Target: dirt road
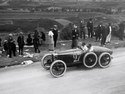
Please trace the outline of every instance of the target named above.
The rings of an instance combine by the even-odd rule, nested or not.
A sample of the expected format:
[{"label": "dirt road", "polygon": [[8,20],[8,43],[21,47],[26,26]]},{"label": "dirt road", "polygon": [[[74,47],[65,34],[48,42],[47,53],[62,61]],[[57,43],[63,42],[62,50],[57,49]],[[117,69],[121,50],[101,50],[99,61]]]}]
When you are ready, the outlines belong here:
[{"label": "dirt road", "polygon": [[125,52],[125,48],[115,49],[114,51],[112,63],[110,67],[105,69],[95,68],[90,70],[86,70],[81,68],[70,68],[63,77],[59,78],[53,78],[48,71],[45,70],[41,67],[40,62],[27,66],[19,66],[2,69],[0,69],[0,94],[125,94]]}]

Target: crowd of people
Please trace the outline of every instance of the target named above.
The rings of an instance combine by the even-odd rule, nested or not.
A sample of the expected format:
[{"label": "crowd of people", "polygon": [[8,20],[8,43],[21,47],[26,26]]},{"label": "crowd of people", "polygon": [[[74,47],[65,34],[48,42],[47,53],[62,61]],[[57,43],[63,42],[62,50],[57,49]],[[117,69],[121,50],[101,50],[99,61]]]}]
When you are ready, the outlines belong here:
[{"label": "crowd of people", "polygon": [[[90,18],[88,22],[85,22],[83,19],[80,23],[79,28],[78,26],[74,24],[73,26],[72,33],[72,41],[71,46],[72,50],[74,48],[86,49],[84,50],[90,49],[91,52],[92,45],[90,44],[86,47],[85,48],[86,43],[83,43],[82,44],[83,47],[80,48],[78,45],[79,39],[80,39],[84,42],[85,39],[90,38],[95,39],[96,42],[100,42],[101,46],[105,46],[106,44],[111,42],[112,31],[113,31],[112,25],[111,23],[107,23],[106,25],[102,23],[98,24],[99,25],[95,28],[94,29],[94,24],[92,19]],[[39,47],[41,43],[41,41],[45,41],[46,40],[46,36],[45,33],[41,32],[37,31],[39,30],[34,30],[33,36],[32,34],[28,34],[26,41],[25,40],[24,35],[21,29],[18,29],[19,33],[16,41],[15,39],[14,39],[12,34],[9,34],[7,39],[5,39],[3,45],[1,43],[2,39],[0,39],[0,46],[3,46],[4,51],[7,57],[11,58],[13,56],[11,55],[16,56],[17,54],[17,49],[16,42],[18,46],[18,51],[20,56],[23,55],[24,49],[24,45],[28,45],[29,46],[33,45],[35,54],[36,53],[40,53],[40,51]],[[47,35],[49,47],[48,46],[49,51],[54,51],[56,46],[57,46],[58,34],[59,33],[58,26],[56,25],[54,25],[52,29],[51,27]],[[119,26],[119,31],[120,39],[123,40],[124,30],[125,28],[123,23],[122,22]]]},{"label": "crowd of people", "polygon": [[[24,45],[31,46],[33,45],[34,49],[35,54],[36,53],[40,53],[39,46],[41,45],[41,41],[45,41],[46,39],[45,35],[42,31],[41,34],[39,34],[41,33],[37,31],[39,30],[35,30],[32,36],[31,32],[30,35],[29,33],[25,42],[25,40],[24,35],[21,29],[18,29],[18,31],[19,33],[16,41],[15,36],[14,38],[13,34],[10,33],[7,38],[6,37],[4,41],[3,42],[4,43],[0,42],[0,44],[3,48],[3,51],[7,57],[12,58],[12,56],[17,56],[17,49],[18,51],[18,55],[21,56],[24,54]],[[0,40],[2,41],[2,39]],[[17,43],[17,47],[16,45]],[[18,50],[17,48],[18,46]]]},{"label": "crowd of people", "polygon": [[[101,22],[99,23],[97,27],[94,27],[94,23],[92,19],[90,18],[88,22],[85,22],[83,19],[80,23],[79,28],[75,24],[73,25],[72,36],[72,43],[71,48],[76,48],[78,45],[78,41],[80,37],[82,40],[83,41],[88,38],[96,39],[95,40],[96,42],[100,42],[101,46],[105,46],[107,44],[111,42],[111,38],[114,27],[113,27],[112,23],[109,23],[105,24]],[[124,36],[124,30],[125,28],[124,23],[120,23],[119,26],[118,33],[119,31],[119,39],[122,40],[123,40]]]}]

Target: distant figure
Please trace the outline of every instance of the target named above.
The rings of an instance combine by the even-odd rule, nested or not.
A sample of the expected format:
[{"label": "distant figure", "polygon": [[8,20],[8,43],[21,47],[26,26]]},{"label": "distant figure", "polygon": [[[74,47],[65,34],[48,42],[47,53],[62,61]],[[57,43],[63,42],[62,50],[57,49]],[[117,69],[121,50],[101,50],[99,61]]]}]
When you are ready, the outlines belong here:
[{"label": "distant figure", "polygon": [[15,47],[16,49],[15,44],[13,39],[13,35],[11,34],[10,33],[7,41],[8,41],[8,50],[9,58],[12,58],[12,52],[14,57],[15,55],[16,57],[16,52],[14,51],[16,51]]},{"label": "distant figure", "polygon": [[76,48],[78,45],[78,41],[79,33],[78,29],[76,25],[74,25],[74,29],[72,31],[72,43],[71,48]]},{"label": "distant figure", "polygon": [[49,51],[54,51],[54,38],[53,40],[54,36],[54,33],[53,35],[52,29],[51,29],[48,34],[49,42]]},{"label": "distant figure", "polygon": [[33,42],[35,53],[40,53],[39,46],[39,37],[35,36],[34,35]]},{"label": "distant figure", "polygon": [[88,33],[88,37],[91,37],[92,39],[93,35],[93,23],[92,19],[88,19],[90,20],[87,22]]},{"label": "distant figure", "polygon": [[106,43],[110,43],[111,39],[112,27],[110,22],[107,28],[107,34]]},{"label": "distant figure", "polygon": [[28,37],[26,41],[27,41],[27,45],[30,46],[34,44],[32,42],[33,40],[31,36],[31,34],[28,34]]},{"label": "distant figure", "polygon": [[0,48],[2,45],[2,39],[0,37]]},{"label": "distant figure", "polygon": [[9,56],[8,52],[9,48],[8,47],[8,42],[9,41],[5,40],[4,39],[3,48],[5,52],[6,57],[8,54]]},{"label": "distant figure", "polygon": [[41,32],[41,38],[44,42],[46,39],[46,37],[44,32]]},{"label": "distant figure", "polygon": [[124,36],[125,25],[124,22],[121,22],[119,25],[119,39],[122,40],[123,40]]},{"label": "distant figure", "polygon": [[105,27],[105,26],[102,25],[102,33],[101,31],[102,37],[101,42],[101,46],[105,46],[106,44],[107,31]]},{"label": "distant figure", "polygon": [[101,34],[103,30],[102,29],[102,24],[99,24],[97,27],[97,28],[95,33],[96,41],[100,41],[101,37]]},{"label": "distant figure", "polygon": [[36,30],[35,29],[33,37],[40,37],[39,32]]},{"label": "distant figure", "polygon": [[52,31],[54,35],[53,38],[54,36],[54,47],[56,47],[58,36],[58,32],[57,25],[54,25],[54,27]]},{"label": "distant figure", "polygon": [[81,38],[85,39],[86,38],[85,33],[86,35],[85,26],[85,22],[83,21],[81,21],[80,26],[80,38],[83,39]]},{"label": "distant figure", "polygon": [[19,49],[19,55],[23,55],[23,51],[25,43],[24,41],[24,37],[22,32],[20,32],[19,37],[18,35],[17,41]]}]

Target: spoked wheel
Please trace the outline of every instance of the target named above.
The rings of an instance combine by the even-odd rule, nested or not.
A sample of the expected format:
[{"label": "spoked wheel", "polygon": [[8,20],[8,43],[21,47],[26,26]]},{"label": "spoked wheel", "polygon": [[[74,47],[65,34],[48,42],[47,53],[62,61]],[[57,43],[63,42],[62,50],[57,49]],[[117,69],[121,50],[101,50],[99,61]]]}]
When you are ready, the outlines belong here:
[{"label": "spoked wheel", "polygon": [[49,70],[50,69],[50,65],[51,65],[53,61],[52,60],[52,55],[50,54],[46,54],[46,56],[45,54],[41,60],[41,64],[44,69]]},{"label": "spoked wheel", "polygon": [[51,75],[57,78],[63,76],[65,73],[67,69],[67,67],[65,63],[66,62],[64,62],[60,60],[57,60],[53,62],[50,68],[50,71]]},{"label": "spoked wheel", "polygon": [[100,67],[103,68],[109,67],[111,60],[111,55],[109,53],[105,52],[106,53],[102,53],[99,57],[99,58],[98,62]]},{"label": "spoked wheel", "polygon": [[85,67],[89,68],[93,68],[97,63],[97,55],[93,52],[89,52],[85,54],[83,59],[83,63]]}]

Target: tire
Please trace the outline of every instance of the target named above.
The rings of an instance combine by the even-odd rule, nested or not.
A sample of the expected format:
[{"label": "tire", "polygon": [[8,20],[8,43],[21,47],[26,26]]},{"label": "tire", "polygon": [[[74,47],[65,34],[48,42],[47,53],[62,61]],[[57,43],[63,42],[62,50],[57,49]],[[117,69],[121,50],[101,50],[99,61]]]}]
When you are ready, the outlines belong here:
[{"label": "tire", "polygon": [[83,58],[83,65],[88,68],[92,68],[96,65],[98,60],[96,59],[98,59],[96,54],[93,52],[89,52],[85,54]]},{"label": "tire", "polygon": [[44,69],[49,70],[52,63],[52,55],[50,54],[46,54],[42,57],[41,61],[41,65]]},{"label": "tire", "polygon": [[66,62],[64,62],[61,60],[57,60],[53,62],[50,68],[50,72],[52,76],[56,78],[60,77],[64,75],[67,69],[67,67],[65,63]]},{"label": "tire", "polygon": [[101,68],[106,68],[110,66],[111,59],[111,55],[109,53],[105,52],[103,53],[99,56],[99,58],[98,63]]}]

